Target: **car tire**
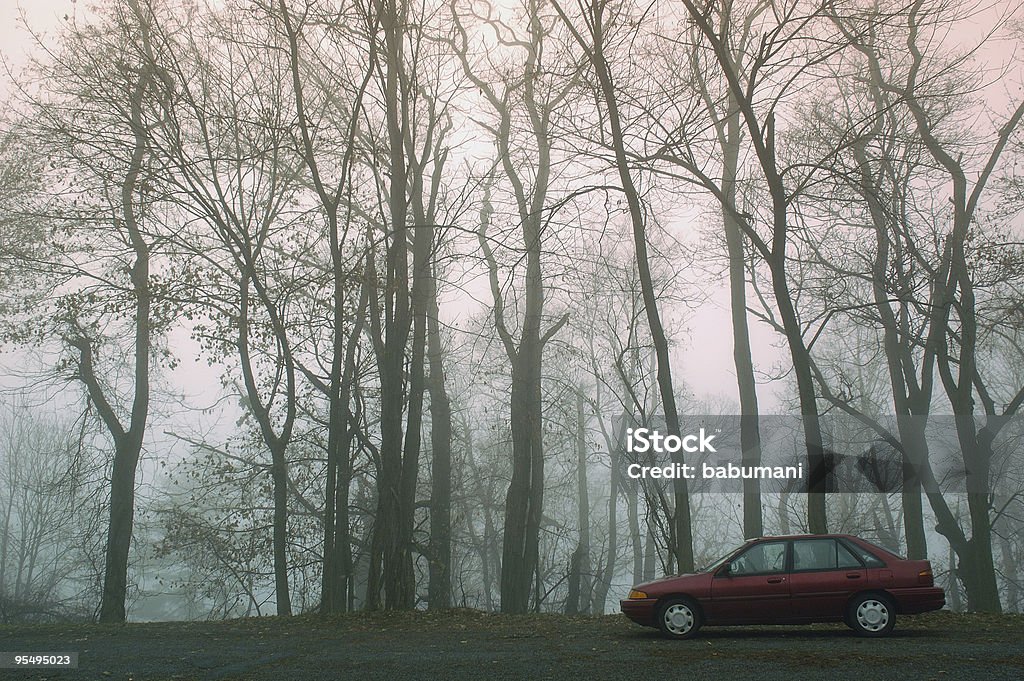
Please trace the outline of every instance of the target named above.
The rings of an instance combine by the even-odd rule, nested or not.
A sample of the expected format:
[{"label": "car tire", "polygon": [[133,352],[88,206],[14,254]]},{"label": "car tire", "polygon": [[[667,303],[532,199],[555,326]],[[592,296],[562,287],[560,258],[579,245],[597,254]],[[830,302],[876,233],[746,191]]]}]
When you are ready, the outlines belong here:
[{"label": "car tire", "polygon": [[658,607],[657,625],[664,636],[675,639],[685,639],[692,638],[703,624],[703,618],[699,607],[692,599],[685,597],[669,598]]},{"label": "car tire", "polygon": [[850,602],[846,617],[846,622],[858,635],[868,637],[883,637],[889,635],[895,626],[896,614],[894,604],[890,598],[881,594],[873,593],[859,594]]}]

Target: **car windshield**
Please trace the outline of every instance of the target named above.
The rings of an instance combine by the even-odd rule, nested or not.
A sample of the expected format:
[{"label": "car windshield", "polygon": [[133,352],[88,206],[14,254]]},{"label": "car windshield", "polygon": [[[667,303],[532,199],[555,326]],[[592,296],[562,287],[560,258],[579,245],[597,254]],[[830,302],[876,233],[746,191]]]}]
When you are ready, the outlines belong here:
[{"label": "car windshield", "polygon": [[714,570],[721,566],[724,562],[743,546],[732,549],[718,559],[699,570],[699,572],[709,572]]}]

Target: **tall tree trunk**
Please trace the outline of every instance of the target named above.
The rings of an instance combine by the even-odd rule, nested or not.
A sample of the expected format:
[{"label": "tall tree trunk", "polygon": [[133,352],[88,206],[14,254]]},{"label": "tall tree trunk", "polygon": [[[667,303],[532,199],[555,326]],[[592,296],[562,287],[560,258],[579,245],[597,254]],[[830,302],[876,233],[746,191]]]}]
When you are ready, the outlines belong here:
[{"label": "tall tree trunk", "polygon": [[960,591],[959,578],[957,567],[957,556],[954,550],[952,543],[950,543],[948,553],[948,580],[946,590],[950,609],[954,612],[962,612],[963,608]]},{"label": "tall tree trunk", "polygon": [[106,542],[104,576],[99,618],[101,622],[124,622],[126,618],[127,568],[134,521],[135,482],[148,416],[150,393],[151,316],[152,298],[149,283],[150,249],[143,236],[135,206],[136,196],[147,148],[146,129],[142,114],[143,101],[154,77],[149,66],[143,68],[130,98],[130,114],[134,144],[128,170],[121,187],[121,205],[122,221],[135,259],[130,272],[131,292],[134,298],[134,387],[129,425],[125,429],[95,374],[93,348],[89,339],[81,336],[68,339],[69,343],[79,351],[77,377],[84,385],[114,442],[110,497],[109,522]]},{"label": "tall tree trunk", "polygon": [[[872,192],[867,197],[875,224],[876,240],[876,254],[872,272],[873,296],[883,329],[883,343],[898,422],[904,447],[903,460],[903,488],[901,494],[908,557],[912,559],[927,559],[927,547],[924,526],[919,467],[927,458],[927,443],[922,434],[910,432],[918,426],[913,423],[912,414],[923,417],[929,412],[931,395],[918,392],[916,400],[909,393],[903,358],[912,359],[912,352],[907,349],[900,337],[896,317],[890,306],[889,294],[885,286],[890,267],[889,248],[889,235],[884,215]],[[862,178],[867,178],[866,157],[862,164]],[[918,409],[912,412],[912,404],[918,404]],[[913,376],[917,371],[913,371],[908,375]]]},{"label": "tall tree trunk", "polygon": [[[354,422],[350,409],[352,386],[356,372],[355,352],[361,335],[367,308],[370,283],[365,280],[362,286],[354,324],[347,343],[341,341],[343,316],[335,312],[334,319],[333,361],[342,367],[340,373],[332,366],[329,403],[328,461],[325,500],[324,530],[325,534],[321,613],[326,614],[348,611],[351,597],[352,567],[351,534],[349,524],[349,499],[352,476],[351,451],[352,443],[358,424]],[[343,298],[339,301],[336,287],[335,306],[344,305]]]},{"label": "tall tree trunk", "polygon": [[[1015,557],[1012,543],[1006,534],[999,534],[999,541],[1001,560],[1001,570],[1007,585],[1006,606],[1006,611],[1017,613],[1021,612],[1019,577],[1018,563]],[[1003,529],[1008,524],[1004,522]]]},{"label": "tall tree trunk", "polygon": [[432,274],[431,306],[428,322],[429,395],[430,399],[432,463],[431,468],[430,541],[428,603],[431,609],[443,609],[451,606],[451,563],[452,557],[451,530],[452,450],[452,420],[451,407],[445,384],[444,353],[439,327],[436,274]]},{"label": "tall tree trunk", "polygon": [[[592,613],[600,615],[605,614],[607,597],[615,573],[618,548],[618,495],[622,485],[621,472],[622,461],[619,452],[622,440],[618,438],[620,433],[616,432],[611,440],[606,437],[606,444],[609,454],[609,496],[607,510],[607,544],[604,564],[600,572],[600,580],[596,586],[592,603]],[[633,537],[634,557],[634,584],[639,582],[641,562],[638,527],[634,528],[635,514],[635,491],[633,496],[634,504],[630,523],[631,531],[636,531]],[[621,423],[626,423],[625,414]]]},{"label": "tall tree trunk", "polygon": [[288,541],[287,524],[288,477],[286,453],[295,416],[295,382],[288,341],[271,302],[265,295],[258,296],[273,319],[274,332],[285,356],[280,359],[285,364],[288,383],[285,392],[287,414],[280,432],[276,432],[269,404],[263,404],[253,368],[250,350],[250,285],[258,281],[255,275],[251,254],[246,254],[246,260],[240,273],[237,345],[249,409],[257,422],[263,439],[271,454],[270,472],[272,483],[273,511],[272,518],[272,547],[277,613],[280,617],[292,615],[288,579],[287,545]]},{"label": "tall tree trunk", "polygon": [[[614,151],[617,174],[630,212],[635,254],[644,305],[657,360],[657,377],[668,435],[681,436],[681,429],[673,384],[669,346],[659,310],[650,264],[647,241],[646,214],[631,173],[611,69],[605,57],[603,14],[605,5],[595,2],[590,7],[589,16],[590,42],[576,32],[577,40],[588,53],[599,82],[601,94],[607,112],[611,143]],[[694,568],[689,493],[686,479],[673,478],[674,509],[672,519],[675,544],[670,549],[680,572],[692,572]],[[563,21],[571,28],[571,21],[563,14]]]},{"label": "tall tree trunk", "polygon": [[[831,471],[826,459],[821,432],[821,426],[813,377],[810,354],[804,342],[802,328],[795,309],[785,269],[785,237],[783,237],[770,266],[772,285],[788,345],[796,379],[804,437],[808,460],[807,507],[808,530],[812,533],[819,534],[828,532],[825,498]],[[785,199],[773,191],[773,201],[776,205],[775,216],[775,230],[785,233],[786,216]]]},{"label": "tall tree trunk", "polygon": [[127,573],[129,552],[133,529],[134,511],[135,479],[140,449],[130,442],[115,446],[115,453],[111,481],[110,511],[106,547],[102,597],[99,622],[124,622],[126,618]]},{"label": "tall tree trunk", "polygon": [[[409,159],[410,198],[409,207],[414,218],[411,310],[413,317],[413,330],[409,377],[408,412],[402,476],[402,538],[404,571],[410,593],[415,587],[412,556],[416,501],[416,488],[420,458],[424,395],[428,388],[431,394],[431,413],[441,421],[432,425],[432,443],[440,448],[441,473],[448,481],[432,479],[432,489],[440,484],[445,507],[450,506],[450,448],[451,433],[450,410],[445,392],[438,323],[437,284],[434,269],[434,256],[436,225],[436,211],[444,166],[448,154],[442,143],[451,125],[431,104],[427,109],[423,151],[416,150],[416,141],[410,133],[406,137],[406,153]],[[442,511],[438,519],[442,521],[441,533],[447,533],[446,513],[450,515],[450,511]],[[443,608],[450,599],[450,584],[438,585],[445,591]],[[428,564],[433,576],[436,571],[434,558],[428,554]],[[427,170],[428,159],[433,162],[433,169],[428,179]],[[430,379],[426,375],[426,363],[430,361]],[[450,580],[444,567],[445,582]],[[410,606],[416,595],[412,593],[410,599]],[[434,522],[431,510],[431,527]]]},{"label": "tall tree trunk", "polygon": [[[722,211],[729,266],[730,304],[733,335],[733,356],[740,402],[740,437],[743,467],[759,466],[761,461],[761,447],[756,383],[751,354],[746,298],[746,274],[744,240],[743,232],[738,222],[736,205],[738,166],[741,136],[740,111],[731,90],[728,96],[727,116],[722,129],[723,150]],[[759,479],[746,477],[743,482],[743,529],[746,538],[763,536],[762,504]]]},{"label": "tall tree trunk", "polygon": [[389,608],[412,608],[415,604],[415,581],[412,550],[415,519],[416,489],[422,440],[422,423],[426,384],[425,367],[428,307],[430,298],[430,249],[433,242],[433,224],[417,224],[414,231],[411,309],[413,322],[410,359],[408,370],[408,394],[407,419],[402,458],[400,489],[400,514],[397,535],[398,552],[396,556],[401,572],[399,591]]},{"label": "tall tree trunk", "polygon": [[[712,13],[691,0],[682,0],[691,20],[711,46],[734,103],[745,124],[771,200],[771,238],[768,244],[746,220],[738,223],[764,259],[769,268],[772,290],[781,321],[781,329],[786,339],[795,375],[808,461],[807,506],[809,531],[813,533],[827,533],[827,521],[825,497],[830,474],[824,449],[810,353],[803,339],[803,332],[788,280],[787,255],[789,228],[788,218],[789,198],[776,156],[775,115],[770,110],[762,121],[755,108],[753,82],[746,84],[729,46],[729,36],[731,28],[730,6],[724,7],[721,27],[712,26]],[[751,81],[755,81],[755,75],[748,75]]]},{"label": "tall tree trunk", "polygon": [[484,483],[479,468],[475,460],[472,430],[464,420],[460,425],[460,430],[464,433],[466,457],[466,467],[477,498],[485,501],[483,511],[484,529],[482,537],[478,539],[474,528],[475,510],[465,506],[462,513],[474,546],[477,550],[481,563],[481,574],[485,606],[488,611],[495,611],[493,598],[494,588],[494,565],[499,565],[494,539],[497,535],[490,500],[494,497]]},{"label": "tall tree trunk", "polygon": [[[500,117],[493,136],[498,149],[498,162],[513,191],[522,237],[522,257],[527,262],[522,291],[525,299],[518,338],[513,338],[505,318],[504,294],[498,277],[498,266],[486,234],[493,208],[490,202],[490,185],[485,183],[478,238],[487,266],[496,328],[511,366],[512,381],[510,410],[512,438],[512,472],[506,499],[505,529],[502,541],[501,611],[523,613],[528,609],[531,590],[535,592],[544,490],[542,375],[541,365],[544,345],[566,322],[567,316],[541,333],[545,288],[541,264],[547,197],[551,179],[551,114],[560,97],[544,100],[538,96],[538,76],[543,70],[544,39],[549,30],[542,20],[538,1],[531,0],[526,8],[529,39],[516,43],[526,53],[522,72],[515,80],[503,78],[504,91],[499,95],[495,85],[480,78],[469,60],[468,38],[456,12],[453,18],[459,39],[456,50],[467,77]],[[530,141],[535,144],[536,160],[530,159],[526,167],[516,164],[512,125],[515,114],[513,101],[529,122]]]},{"label": "tall tree trunk", "polygon": [[408,178],[405,145],[408,126],[406,90],[403,73],[406,8],[400,0],[392,0],[383,4],[383,12],[379,18],[383,40],[385,67],[383,88],[388,149],[388,166],[390,183],[387,189],[390,239],[386,256],[383,342],[378,347],[378,366],[380,378],[380,469],[378,473],[378,508],[374,523],[375,541],[380,548],[384,604],[386,609],[404,609],[413,607],[414,586],[410,581],[409,549],[404,525],[406,512],[405,497],[408,481],[403,486],[403,474],[408,478],[408,467],[403,464],[405,388],[405,366],[411,326],[407,205]]},{"label": "tall tree trunk", "polygon": [[653,527],[648,521],[644,547],[644,553],[642,581],[649,581],[655,578],[656,574],[657,550]]},{"label": "tall tree trunk", "polygon": [[288,537],[287,523],[288,519],[288,477],[285,447],[284,443],[278,443],[271,448],[272,462],[271,472],[273,485],[273,558],[275,581],[275,592],[277,604],[277,615],[282,616],[292,615],[289,586],[287,553]]},{"label": "tall tree trunk", "polygon": [[[486,185],[480,213],[479,242],[487,264],[489,281],[493,299],[495,325],[511,365],[512,378],[510,412],[512,443],[512,472],[506,499],[500,584],[502,613],[527,613],[537,571],[544,488],[542,357],[544,344],[567,322],[567,315],[541,335],[544,292],[541,264],[541,238],[542,216],[550,172],[550,149],[545,124],[535,121],[534,132],[540,155],[533,196],[528,201],[507,153],[501,155],[506,173],[515,185],[526,261],[525,286],[525,307],[520,334],[516,341],[509,333],[504,314],[504,300],[498,277],[498,266],[488,241],[487,232],[493,210],[490,200],[490,187]],[[507,113],[502,117],[502,133],[498,144],[507,145],[510,119]]]},{"label": "tall tree trunk", "polygon": [[[537,564],[540,504],[542,500],[542,489],[533,488],[535,479],[543,480],[543,461],[541,452],[535,452],[537,441],[534,423],[539,417],[540,398],[538,389],[540,381],[539,353],[536,348],[539,339],[526,337],[529,332],[525,328],[513,366],[511,405],[511,424],[513,444],[513,460],[512,475],[506,498],[505,526],[501,574],[502,612],[523,613],[527,611]],[[534,470],[539,457],[541,470]]]},{"label": "tall tree trunk", "polygon": [[[999,426],[993,424],[991,404],[986,425],[979,430],[974,415],[974,386],[983,382],[977,368],[977,324],[974,293],[965,247],[972,215],[961,207],[965,205],[965,182],[961,174],[954,181],[955,226],[951,235],[949,275],[941,313],[940,340],[937,355],[937,368],[953,410],[956,432],[967,477],[967,497],[972,536],[966,546],[957,552],[960,557],[960,570],[967,595],[969,610],[998,613],[1002,611],[993,557],[992,536],[992,521],[989,510],[990,502],[992,443]],[[954,330],[949,316],[955,306],[959,317],[959,329]],[[959,355],[954,361],[949,354],[949,346],[959,340]],[[953,297],[959,289],[959,299]]]},{"label": "tall tree trunk", "polygon": [[[853,145],[853,152],[859,168],[859,190],[866,203],[874,226],[876,246],[872,270],[873,297],[883,330],[883,343],[896,412],[902,426],[913,427],[906,419],[913,413],[923,416],[930,411],[932,353],[926,350],[925,391],[918,390],[912,383],[917,372],[913,364],[913,351],[903,345],[913,342],[910,338],[901,339],[896,313],[892,309],[887,283],[891,268],[896,268],[899,279],[898,286],[908,286],[900,252],[890,259],[890,223],[882,201],[886,194],[881,185],[881,177],[898,177],[897,173],[876,173],[864,142]],[[905,449],[903,453],[903,483],[901,497],[908,558],[927,559],[927,544],[924,526],[921,479],[917,471],[919,463],[927,460],[927,453],[915,460]],[[886,94],[882,92],[880,75],[873,55],[870,86],[877,116],[873,134],[877,135],[889,128],[888,135],[898,135],[898,126],[893,119]],[[904,361],[909,362],[913,370],[904,375]],[[894,197],[898,189],[895,185],[891,193]],[[927,448],[924,438],[916,438]],[[893,243],[900,244],[898,237]]]},{"label": "tall tree trunk", "polygon": [[348,511],[349,487],[351,480],[350,447],[356,425],[350,423],[349,403],[355,372],[354,352],[362,332],[368,300],[369,278],[362,283],[355,323],[345,317],[346,284],[348,275],[342,244],[350,226],[346,219],[344,232],[338,212],[344,201],[347,217],[353,210],[351,174],[356,146],[355,142],[363,96],[373,74],[368,68],[353,102],[341,175],[336,187],[328,188],[322,176],[306,106],[303,81],[300,70],[300,43],[301,25],[294,22],[285,0],[279,0],[278,7],[289,45],[289,62],[296,113],[302,144],[303,158],[327,220],[332,272],[332,348],[328,384],[319,386],[328,394],[328,432],[324,521],[324,561],[321,586],[321,613],[341,612],[349,607],[352,560]]},{"label": "tall tree trunk", "polygon": [[578,386],[576,398],[576,442],[577,464],[577,503],[579,535],[577,550],[576,573],[578,577],[578,587],[577,600],[572,611],[589,615],[592,594],[591,539],[589,489],[587,470],[587,455],[583,387]]},{"label": "tall tree trunk", "polygon": [[639,519],[639,501],[638,486],[635,480],[631,480],[628,486],[627,509],[627,518],[629,526],[631,545],[633,557],[633,583],[640,583],[644,577],[644,560],[643,545],[644,535],[641,530]]}]

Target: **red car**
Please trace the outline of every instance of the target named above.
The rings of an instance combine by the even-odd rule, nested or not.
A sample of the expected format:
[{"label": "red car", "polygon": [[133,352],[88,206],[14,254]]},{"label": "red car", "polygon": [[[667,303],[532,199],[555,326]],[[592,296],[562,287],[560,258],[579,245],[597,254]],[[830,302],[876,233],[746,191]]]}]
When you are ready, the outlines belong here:
[{"label": "red car", "polygon": [[667,637],[683,639],[693,637],[702,625],[769,624],[791,624],[843,621],[860,635],[878,637],[891,633],[897,614],[915,614],[940,609],[946,603],[943,589],[934,586],[931,564],[926,560],[908,560],[851,535],[804,535],[752,539],[701,572],[666,578],[633,587],[627,599],[619,602],[623,613],[638,624],[659,628]]}]

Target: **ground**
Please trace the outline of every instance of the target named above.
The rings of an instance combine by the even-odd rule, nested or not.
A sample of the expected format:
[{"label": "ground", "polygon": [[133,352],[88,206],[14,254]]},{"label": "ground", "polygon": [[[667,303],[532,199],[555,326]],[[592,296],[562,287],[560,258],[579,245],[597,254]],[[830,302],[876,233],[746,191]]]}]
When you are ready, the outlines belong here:
[{"label": "ground", "polygon": [[890,639],[861,639],[843,626],[706,628],[693,641],[662,640],[656,631],[634,625],[621,616],[575,617],[556,615],[505,616],[463,611],[439,613],[356,614],[324,619],[311,616],[234,620],[222,622],[109,625],[44,625],[0,628],[0,652],[79,651],[81,664],[77,670],[0,671],[1,679],[107,680],[252,679],[276,681],[338,679],[403,681],[409,679],[473,680],[478,679],[568,680],[573,679],[716,679],[724,681],[830,679],[974,679],[1024,679],[1024,616],[958,615],[942,612],[900,620]]}]

